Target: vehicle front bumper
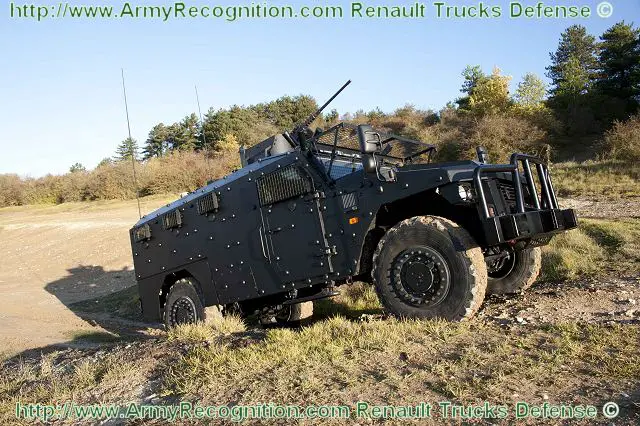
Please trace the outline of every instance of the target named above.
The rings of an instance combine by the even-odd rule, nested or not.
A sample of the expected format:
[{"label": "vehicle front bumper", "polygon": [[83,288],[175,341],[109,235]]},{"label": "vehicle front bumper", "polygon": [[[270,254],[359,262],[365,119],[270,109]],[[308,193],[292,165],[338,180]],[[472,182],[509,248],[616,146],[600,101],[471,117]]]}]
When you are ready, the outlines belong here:
[{"label": "vehicle front bumper", "polygon": [[499,216],[483,219],[482,222],[486,243],[490,246],[529,238],[540,245],[546,244],[551,237],[556,233],[572,229],[577,227],[577,218],[574,209],[551,209],[549,210],[537,210],[520,213]]}]

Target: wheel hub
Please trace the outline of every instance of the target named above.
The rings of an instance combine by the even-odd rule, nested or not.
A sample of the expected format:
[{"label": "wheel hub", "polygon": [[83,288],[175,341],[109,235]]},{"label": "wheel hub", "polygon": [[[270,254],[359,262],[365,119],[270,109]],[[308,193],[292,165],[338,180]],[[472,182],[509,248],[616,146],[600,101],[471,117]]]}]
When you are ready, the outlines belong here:
[{"label": "wheel hub", "polygon": [[450,275],[448,267],[442,255],[431,247],[416,247],[404,251],[397,256],[393,263],[393,282],[400,296],[407,302],[417,306],[436,305],[442,302],[447,296],[450,286]]},{"label": "wheel hub", "polygon": [[515,266],[516,261],[515,256],[517,255],[512,251],[509,251],[502,253],[503,255],[492,261],[487,263],[487,270],[489,277],[496,279],[504,278],[510,274]]},{"label": "wheel hub", "polygon": [[174,303],[171,310],[171,317],[173,324],[177,324],[196,323],[196,308],[194,302],[190,298],[182,297],[177,300]]}]

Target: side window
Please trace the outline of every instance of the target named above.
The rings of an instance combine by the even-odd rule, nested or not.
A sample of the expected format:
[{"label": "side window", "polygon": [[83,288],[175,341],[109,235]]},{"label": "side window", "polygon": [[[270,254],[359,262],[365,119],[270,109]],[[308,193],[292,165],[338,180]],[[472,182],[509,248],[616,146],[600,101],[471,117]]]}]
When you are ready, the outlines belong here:
[{"label": "side window", "polygon": [[322,157],[319,158],[323,165],[325,169],[329,174],[332,179],[337,180],[354,172],[358,170],[362,169],[362,164],[359,159],[353,158],[355,159],[347,160],[339,158],[334,158],[333,164],[331,164],[331,168],[329,171],[330,162],[330,158]]},{"label": "side window", "polygon": [[259,197],[261,205],[269,205],[311,192],[313,187],[310,177],[303,172],[295,165],[291,165],[271,173],[259,179],[257,183]]}]

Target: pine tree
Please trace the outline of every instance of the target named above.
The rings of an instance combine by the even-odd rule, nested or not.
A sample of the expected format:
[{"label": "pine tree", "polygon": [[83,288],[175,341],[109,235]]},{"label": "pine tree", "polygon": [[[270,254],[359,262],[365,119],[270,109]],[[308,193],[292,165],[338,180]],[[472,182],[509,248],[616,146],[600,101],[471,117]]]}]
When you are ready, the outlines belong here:
[{"label": "pine tree", "polygon": [[574,25],[563,31],[557,51],[550,54],[552,64],[547,67],[547,75],[552,81],[552,87],[551,92],[553,96],[576,95],[587,93],[596,77],[598,64],[596,56],[596,47],[595,38],[587,33],[586,27],[579,25]]},{"label": "pine tree", "polygon": [[638,110],[640,91],[640,29],[632,27],[633,25],[620,22],[611,27],[600,37],[599,50],[599,78],[597,82],[597,87],[599,94],[612,98],[618,99],[624,106],[625,117],[616,117],[623,120]]},{"label": "pine tree", "polygon": [[150,131],[143,150],[143,158],[148,159],[154,157],[160,157],[166,154],[171,147],[172,141],[170,128],[161,123],[159,123]]},{"label": "pine tree", "polygon": [[135,139],[127,138],[117,147],[116,151],[115,160],[118,161],[130,160],[133,156],[137,161],[139,158],[137,141]]},{"label": "pine tree", "polygon": [[86,167],[80,163],[76,163],[72,165],[69,170],[70,173],[82,172],[86,172]]},{"label": "pine tree", "polygon": [[180,123],[174,125],[176,130],[175,140],[172,148],[184,151],[191,151],[201,146],[201,136],[199,120],[195,113],[186,116]]}]

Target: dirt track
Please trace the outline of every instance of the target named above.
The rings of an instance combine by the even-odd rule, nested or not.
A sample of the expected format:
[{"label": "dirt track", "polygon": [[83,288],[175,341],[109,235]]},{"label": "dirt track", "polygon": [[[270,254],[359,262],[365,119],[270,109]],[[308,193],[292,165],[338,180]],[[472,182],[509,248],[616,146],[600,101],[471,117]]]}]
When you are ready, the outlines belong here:
[{"label": "dirt track", "polygon": [[[70,342],[79,332],[101,331],[100,327],[86,317],[81,318],[67,306],[72,303],[108,294],[134,285],[128,230],[138,219],[136,201],[68,204],[52,207],[27,207],[0,209],[0,352],[14,353],[27,349]],[[640,278],[632,274],[626,277],[608,277],[598,281],[583,280],[562,285],[543,285],[534,287],[530,294],[512,299],[490,298],[479,318],[515,325],[534,321],[553,322],[569,319],[603,322],[637,322],[640,318]],[[638,214],[640,201],[627,201],[622,209],[609,205],[612,211],[632,213],[631,217]],[[593,203],[581,206],[579,202],[575,205],[583,216],[601,216],[601,208],[593,209]],[[143,213],[148,212],[167,202],[167,199],[143,200]],[[575,309],[577,300],[581,308]]]},{"label": "dirt track", "polygon": [[[51,207],[27,207],[0,209],[0,301],[0,351],[10,352],[67,342],[78,332],[99,330],[73,313],[67,306],[71,303],[123,289],[134,284],[131,256],[128,238],[128,230],[138,219],[136,202],[76,203]],[[158,207],[167,200],[161,199],[143,201],[143,213]]]}]

